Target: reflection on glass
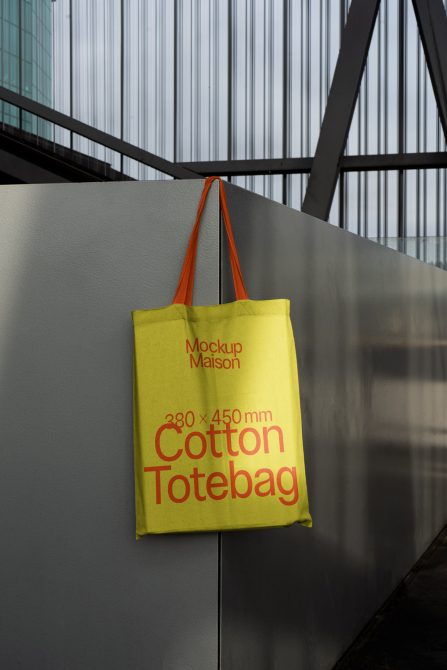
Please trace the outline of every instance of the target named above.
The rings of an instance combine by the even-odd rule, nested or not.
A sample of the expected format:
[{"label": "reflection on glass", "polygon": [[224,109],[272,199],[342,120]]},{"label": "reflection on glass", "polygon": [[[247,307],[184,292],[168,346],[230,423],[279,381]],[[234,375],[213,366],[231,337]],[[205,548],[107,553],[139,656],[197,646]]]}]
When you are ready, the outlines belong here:
[{"label": "reflection on glass", "polygon": [[433,265],[447,271],[447,237],[422,237],[418,238],[412,237],[410,238],[377,238],[372,240],[382,245],[400,252],[429,264]]}]

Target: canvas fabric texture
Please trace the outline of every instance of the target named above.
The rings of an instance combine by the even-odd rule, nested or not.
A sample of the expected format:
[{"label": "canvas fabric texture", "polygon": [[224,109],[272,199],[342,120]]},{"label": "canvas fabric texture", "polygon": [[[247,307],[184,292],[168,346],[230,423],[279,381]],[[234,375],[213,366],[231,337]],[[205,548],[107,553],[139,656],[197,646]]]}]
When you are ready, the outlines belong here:
[{"label": "canvas fabric texture", "polygon": [[288,299],[250,300],[245,289],[230,222],[223,183],[219,180],[221,210],[229,243],[230,259],[236,295],[236,302],[207,306],[192,306],[194,276],[200,221],[210,187],[217,178],[207,178],[203,191],[173,304],[159,309],[132,311],[134,330],[134,449],[136,528],[137,539],[148,533],[194,532],[284,526],[298,522],[306,526],[312,525],[308,501],[303,448],[296,352],[290,316],[290,304]]}]

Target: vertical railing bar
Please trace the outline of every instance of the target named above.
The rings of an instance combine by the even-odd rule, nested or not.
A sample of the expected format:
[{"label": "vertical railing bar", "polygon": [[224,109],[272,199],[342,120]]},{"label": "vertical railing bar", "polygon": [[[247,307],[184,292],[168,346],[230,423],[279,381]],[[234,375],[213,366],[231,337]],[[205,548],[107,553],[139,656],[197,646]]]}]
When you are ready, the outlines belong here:
[{"label": "vertical railing bar", "polygon": [[307,128],[306,139],[306,156],[310,155],[311,130],[310,117],[311,102],[310,87],[310,60],[311,56],[310,47],[311,21],[311,9],[310,0],[307,0],[306,25],[306,98],[306,124]]},{"label": "vertical railing bar", "polygon": [[[143,54],[143,58],[139,58],[139,67],[141,65],[142,74],[139,80],[143,85],[138,87],[138,108],[139,112],[138,125],[138,142],[147,148],[147,125],[143,120],[147,118],[146,101],[146,83],[148,79],[147,46],[144,36],[147,28],[148,22],[147,16],[150,9],[147,3],[141,4],[141,0],[139,0],[139,17],[141,17],[138,28],[139,42],[138,55]],[[139,163],[137,166],[138,178],[145,179],[144,167]],[[141,109],[143,110],[141,114]]]},{"label": "vertical railing bar", "polygon": [[324,106],[326,106],[330,84],[330,63],[331,41],[330,9],[329,4],[330,0],[326,0],[325,12],[326,18],[326,57],[325,70],[326,68],[325,77],[325,101]]},{"label": "vertical railing bar", "polygon": [[[263,0],[263,56],[264,54],[262,77],[262,89],[263,93],[262,97],[263,117],[263,140],[262,153],[265,158],[268,151],[268,137],[267,137],[269,121],[268,117],[269,111],[269,101],[267,100],[268,82],[269,54],[270,46],[268,42],[268,0]],[[266,175],[259,177],[257,176],[252,177],[256,185],[257,180],[262,181],[262,188],[265,195],[266,181]],[[254,124],[254,102],[257,96],[253,95],[252,102],[252,108],[253,112],[252,123]],[[255,57],[252,62],[256,63]],[[255,153],[256,155],[256,147],[254,147]],[[251,126],[254,130],[254,125]]]},{"label": "vertical railing bar", "polygon": [[[69,32],[70,46],[69,57],[70,97],[70,117],[74,118],[73,117],[73,111],[74,107],[73,102],[73,93],[74,89],[73,76],[73,0],[70,0],[69,9]],[[73,150],[74,141],[73,140],[73,131],[70,131],[70,149]]]},{"label": "vertical railing bar", "polygon": [[[443,193],[444,197],[443,200],[444,204],[443,211],[443,236],[446,237],[447,235],[447,170],[443,168]],[[442,141],[443,149],[446,150],[447,141],[443,133],[443,139]],[[447,262],[446,253],[447,249],[444,239],[444,262]],[[446,0],[444,0],[444,5],[447,5]]]},{"label": "vertical railing bar", "polygon": [[[22,34],[23,26],[23,15],[22,4],[23,0],[19,0],[18,9],[19,36],[18,42],[19,60],[18,69],[19,79],[18,86],[20,95],[24,95],[23,88],[23,74],[22,70],[23,64],[23,38]],[[19,107],[19,128],[23,130],[23,110]]]},{"label": "vertical railing bar", "polygon": [[[440,235],[440,196],[441,198],[440,189],[440,170],[436,168],[436,236],[439,237]],[[439,119],[437,119],[436,134],[436,144],[438,153],[441,149],[441,143],[440,139],[441,135],[440,130],[440,124]]]},{"label": "vertical railing bar", "polygon": [[213,35],[218,45],[218,34],[213,32],[213,19],[215,16],[215,11],[216,7],[214,3],[210,3],[208,10],[208,48],[209,58],[208,81],[209,98],[208,103],[208,160],[216,160],[215,150],[214,152],[216,132],[213,132],[213,124],[212,117],[215,106],[215,88],[213,92],[213,83],[216,84],[216,63],[215,52],[216,44],[214,48],[212,46],[213,41],[211,37]]},{"label": "vertical railing bar", "polygon": [[[381,5],[379,9],[378,26],[377,66],[377,152],[381,154],[382,144],[381,137],[382,133],[381,120],[382,105],[381,94],[382,64],[381,59],[382,53],[382,20],[383,6]],[[377,196],[376,200],[377,208],[377,237],[381,238],[381,218],[382,214],[381,193],[381,175],[379,170],[376,175],[377,185]]]},{"label": "vertical railing bar", "polygon": [[[361,120],[362,122],[363,103],[364,83],[363,81],[359,89],[358,102],[357,136],[358,154],[362,154],[362,132],[361,134],[362,127]],[[362,178],[362,174],[359,170],[357,174],[357,234],[361,235],[362,230],[361,226],[361,222]]]},{"label": "vertical railing bar", "polygon": [[166,89],[168,81],[166,62],[167,31],[166,29],[167,23],[166,16],[167,6],[165,2],[162,2],[160,7],[161,17],[161,39],[159,40],[158,47],[160,67],[160,83],[161,113],[159,132],[160,152],[163,157],[166,157],[167,150],[166,143],[166,124],[168,116]]},{"label": "vertical railing bar", "polygon": [[[213,47],[214,79],[213,121],[215,130],[210,129],[210,133],[213,137],[213,159],[220,159],[220,143],[219,139],[221,135],[221,124],[220,99],[221,73],[219,66],[219,56],[221,52],[221,34],[219,28],[219,6],[215,4],[213,11],[213,34],[215,38],[215,42]],[[212,47],[212,41],[210,41],[210,50]]]},{"label": "vertical railing bar", "polygon": [[178,112],[178,0],[174,0],[173,11],[174,11],[173,18],[173,162],[176,163],[178,159],[178,130],[177,126]]},{"label": "vertical railing bar", "polygon": [[[289,69],[289,0],[283,0],[283,121],[283,129],[282,137],[283,143],[282,150],[283,158],[287,158],[288,153],[289,115],[289,80],[290,76]],[[283,173],[282,184],[282,203],[287,206],[287,196],[288,180],[287,175]]]},{"label": "vertical railing bar", "polygon": [[[404,23],[405,19],[404,8],[404,4],[405,0],[399,0],[398,38],[398,131],[398,153],[402,153],[404,145],[403,139],[404,125],[404,52],[405,47],[404,40]],[[397,234],[399,238],[404,237],[404,232],[403,209],[404,205],[403,200],[404,196],[403,189],[403,170],[399,170],[398,175],[398,229]]]},{"label": "vertical railing bar", "polygon": [[444,204],[443,213],[444,217],[443,226],[443,236],[447,238],[447,201],[446,203],[447,197],[447,170],[443,168],[443,178],[444,186],[443,190],[444,198]]},{"label": "vertical railing bar", "polygon": [[[121,140],[124,140],[124,0],[120,0],[120,5],[120,136]],[[120,170],[123,175],[124,169],[124,157],[122,153],[120,155]]]},{"label": "vertical railing bar", "polygon": [[[303,0],[300,4],[300,48],[301,52],[300,71],[300,122],[300,155],[304,157],[304,94],[303,96],[304,88],[304,4]],[[301,208],[303,197],[304,176],[300,173],[300,208]]]},{"label": "vertical railing bar", "polygon": [[[267,139],[268,155],[271,158],[273,154],[273,141],[272,124],[273,110],[272,106],[273,101],[271,84],[272,80],[274,44],[273,19],[271,0],[265,0],[266,4],[265,18],[264,21],[266,44],[266,50],[268,58],[267,63],[266,74],[265,95],[267,96],[266,115],[267,119],[266,128],[268,135]],[[273,190],[272,177],[268,175],[264,175],[264,185],[263,183],[264,194],[268,193],[268,197],[271,198],[273,194]]]},{"label": "vertical railing bar", "polygon": [[[384,12],[385,16],[384,25],[384,102],[384,153],[388,154],[388,87],[389,83],[388,78],[388,49],[389,43],[388,39],[389,35],[388,26],[389,19],[388,0],[382,0],[384,3]],[[388,238],[388,199],[389,177],[388,172],[385,172],[384,177],[384,237]]]},{"label": "vertical railing bar", "polygon": [[197,50],[196,57],[195,102],[195,120],[196,118],[195,132],[196,160],[201,160],[202,156],[201,151],[201,142],[200,144],[202,121],[202,113],[200,101],[201,81],[201,77],[202,73],[201,69],[202,61],[202,38],[201,27],[202,5],[198,2],[196,9],[196,22],[195,26],[196,34],[196,44]]},{"label": "vertical railing bar", "polygon": [[[417,91],[416,118],[416,151],[420,152],[421,142],[420,132],[421,128],[421,115],[420,111],[421,105],[421,99],[420,95],[421,91],[420,83],[421,75],[420,77],[421,67],[421,44],[419,36],[417,34],[417,77],[416,81]],[[419,238],[421,234],[420,225],[421,214],[420,209],[421,204],[420,195],[420,170],[416,170],[416,237]]]},{"label": "vertical railing bar", "polygon": [[[324,75],[324,98],[322,108],[322,113],[324,113],[327,103],[329,87],[330,85],[329,81],[330,77],[330,60],[331,38],[330,19],[329,0],[325,0],[324,7],[325,23],[324,21],[325,29],[325,52]],[[342,179],[342,176],[340,172],[339,202],[338,213],[338,225],[340,228],[341,217],[341,207],[343,207],[344,196],[343,196],[341,183]]]},{"label": "vertical railing bar", "polygon": [[183,139],[184,135],[183,116],[184,102],[182,82],[182,74],[181,65],[183,62],[183,3],[176,1],[176,25],[177,31],[175,37],[177,59],[176,60],[175,91],[175,148],[177,161],[181,161],[183,157]]},{"label": "vertical railing bar", "polygon": [[[269,0],[269,13],[271,18],[270,25],[270,54],[269,77],[269,140],[269,153],[270,157],[274,157],[274,106],[273,102],[274,88],[273,84],[274,80],[275,54],[275,36],[274,5],[273,0]],[[269,174],[269,192],[272,198],[274,197],[274,183],[277,178]]]},{"label": "vertical railing bar", "polygon": [[[447,235],[447,169],[442,169],[443,177],[443,187],[444,185],[443,192],[444,197],[443,200],[444,204],[443,211],[443,215],[444,219],[443,224],[443,236],[446,237]],[[447,141],[443,134],[442,145],[445,152],[447,145]],[[446,255],[447,247],[444,239],[444,261],[447,261]]]},{"label": "vertical railing bar", "polygon": [[[269,0],[264,0],[263,34],[264,44],[264,58],[263,81],[263,97],[264,119],[264,134],[263,152],[264,156],[269,153],[270,145],[270,138],[269,134],[270,126],[270,104],[271,102],[269,92],[269,76],[271,57],[271,47],[269,29],[271,18],[269,11]],[[255,177],[255,179],[262,180],[262,189],[265,196],[269,192],[269,179],[267,175],[263,175],[261,179]]]},{"label": "vertical railing bar", "polygon": [[191,22],[191,37],[193,37],[191,47],[190,66],[191,80],[191,86],[189,110],[190,145],[190,155],[192,160],[194,160],[195,155],[193,151],[194,143],[194,120],[195,116],[194,111],[194,103],[196,82],[195,71],[195,60],[197,53],[197,46],[196,41],[193,36],[194,26],[194,13],[196,5],[193,2],[191,9],[191,14],[190,18]]},{"label": "vertical railing bar", "polygon": [[[52,107],[55,108],[55,82],[56,78],[55,73],[55,63],[56,59],[54,58],[55,48],[55,37],[54,39],[55,31],[55,8],[54,3],[52,3],[51,10],[52,32],[51,36],[52,62],[52,102]],[[53,144],[53,151],[55,150],[56,138],[56,128],[55,124],[51,124],[53,132],[52,134]],[[2,17],[0,11],[0,24],[2,24]],[[0,67],[4,70],[0,59]]]},{"label": "vertical railing bar", "polygon": [[[249,29],[248,31],[250,12],[250,6],[251,0],[245,0],[246,5],[245,18],[246,16],[245,25],[245,79],[244,83],[245,101],[245,127],[244,131],[245,147],[245,157],[248,158],[252,157],[250,154],[250,146],[248,129],[250,126],[248,88],[248,82],[252,80],[250,69],[249,35]],[[245,183],[245,187],[251,188],[251,177],[244,179]]]},{"label": "vertical railing bar", "polygon": [[[440,238],[441,232],[441,170],[437,168],[436,173],[436,236]],[[437,111],[436,145],[437,147],[437,151],[441,151],[441,122],[439,117],[439,113]],[[440,245],[439,240],[437,244],[438,253],[440,254]],[[440,257],[438,257],[438,261],[440,262]]]},{"label": "vertical railing bar", "polygon": [[[232,129],[233,117],[233,65],[233,30],[232,7],[232,0],[228,0],[227,12],[228,30],[227,70],[227,154],[228,160],[232,160],[233,152],[233,133]],[[231,177],[228,177],[228,181],[231,182]]]},{"label": "vertical railing bar", "polygon": [[341,229],[345,229],[345,173],[342,171],[340,171],[339,178],[339,219],[338,224]]},{"label": "vertical railing bar", "polygon": [[[249,43],[250,47],[250,56],[249,61],[250,65],[249,69],[250,75],[248,81],[252,82],[252,86],[249,92],[247,84],[248,103],[247,101],[248,117],[248,123],[246,129],[249,140],[249,158],[255,158],[254,127],[254,101],[256,98],[257,85],[256,87],[255,64],[255,22],[256,16],[254,4],[254,0],[250,0],[250,19],[248,25],[249,25],[250,39]],[[249,183],[249,190],[254,190],[255,184],[255,177],[251,175],[248,179]],[[251,128],[254,132],[249,132]]]},{"label": "vertical railing bar", "polygon": [[[427,131],[428,115],[428,87],[427,66],[424,69],[424,151],[427,151],[428,139]],[[428,214],[427,209],[428,205],[427,198],[427,170],[424,170],[423,174],[424,178],[424,234],[427,238],[428,230]]]},{"label": "vertical railing bar", "polygon": [[[368,57],[365,65],[364,76],[365,93],[364,116],[364,153],[368,154],[369,145],[368,141],[369,117],[368,111],[369,103],[369,59]],[[364,227],[364,237],[367,238],[369,230],[368,225],[368,197],[369,175],[366,170],[364,173]]]},{"label": "vertical railing bar", "polygon": [[[342,180],[340,197],[342,201],[342,222],[343,228],[349,230],[349,209],[348,205],[349,201],[349,185],[350,177],[349,173],[341,173]],[[340,0],[340,17],[339,38],[339,42],[341,45],[341,40],[346,21],[347,7],[347,0]],[[349,134],[348,134],[345,151],[345,155],[349,153]],[[328,92],[329,94],[329,87]]]},{"label": "vertical railing bar", "polygon": [[[408,0],[404,0],[404,28],[403,69],[403,111],[402,152],[405,152],[407,144],[407,71],[408,19]],[[406,171],[403,171],[403,236],[407,236],[407,175]]]},{"label": "vertical railing bar", "polygon": [[[3,125],[5,122],[5,103],[2,99],[0,103],[1,115],[1,124]],[[0,72],[4,72],[4,53],[3,49],[0,49]],[[3,13],[4,6],[3,3],[0,3],[0,25],[3,25],[4,18]],[[53,32],[53,42],[54,40],[54,30]],[[54,8],[53,10],[53,16],[54,14]],[[3,85],[3,80],[2,83]]]},{"label": "vertical railing bar", "polygon": [[322,106],[323,108],[323,29],[322,10],[322,6],[323,0],[319,0],[319,63],[319,102],[318,106],[319,112],[319,127],[321,128],[323,113]]}]

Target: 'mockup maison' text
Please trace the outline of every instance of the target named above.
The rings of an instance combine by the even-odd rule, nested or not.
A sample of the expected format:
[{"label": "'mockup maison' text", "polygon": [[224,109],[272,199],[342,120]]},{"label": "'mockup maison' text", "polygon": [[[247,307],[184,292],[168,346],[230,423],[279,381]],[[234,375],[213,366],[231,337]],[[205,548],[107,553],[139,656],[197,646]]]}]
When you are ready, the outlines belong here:
[{"label": "'mockup maison' text", "polygon": [[192,343],[186,337],[186,352],[189,357],[190,368],[196,368],[200,367],[207,368],[230,369],[240,369],[241,365],[239,355],[242,351],[242,344],[239,342],[230,342],[232,343],[223,342],[219,339],[213,341],[199,340],[197,337]]}]

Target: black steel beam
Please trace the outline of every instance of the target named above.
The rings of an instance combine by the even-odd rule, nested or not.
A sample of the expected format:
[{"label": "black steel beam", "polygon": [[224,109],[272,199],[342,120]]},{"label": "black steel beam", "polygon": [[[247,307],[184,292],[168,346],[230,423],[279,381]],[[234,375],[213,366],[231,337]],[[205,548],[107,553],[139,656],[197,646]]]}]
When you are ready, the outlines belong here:
[{"label": "black steel beam", "polygon": [[343,34],[339,53],[318,142],[307,189],[301,210],[326,221],[328,217],[340,169],[340,161],[345,149],[348,134],[360,86],[379,6],[381,0],[352,0]]},{"label": "black steel beam", "polygon": [[[187,174],[189,179],[216,174],[226,176],[274,174],[305,174],[311,172],[314,160],[312,157],[296,158],[238,160],[182,163],[176,165],[155,157],[156,159],[176,168],[177,174]],[[369,171],[447,168],[447,152],[422,152],[420,153],[410,153],[350,156],[342,156],[337,169],[344,171]],[[0,87],[0,98],[15,105],[23,101],[23,108],[33,113],[37,111],[35,106],[44,110],[45,114],[37,114],[47,120],[82,135],[78,126],[85,126],[85,136],[152,167],[152,154],[99,131],[60,113]],[[87,171],[82,178],[86,179],[93,178]],[[110,138],[110,142],[101,141],[100,136],[104,139]],[[114,176],[104,175],[105,180]],[[59,161],[68,160],[60,156]],[[83,167],[79,168],[80,177]],[[3,136],[2,143],[7,140]],[[53,164],[49,170],[54,170]],[[7,95],[2,96],[5,90]]]},{"label": "black steel beam", "polygon": [[0,86],[0,99],[73,132],[95,142],[127,156],[135,160],[176,178],[185,179],[201,178],[202,176],[177,164],[171,162],[122,140],[79,121],[71,117]]},{"label": "black steel beam", "polygon": [[447,142],[447,16],[442,0],[413,0],[413,5],[432,83],[435,97],[444,134]]},{"label": "black steel beam", "polygon": [[312,157],[307,158],[256,159],[242,160],[216,161],[182,163],[181,165],[186,168],[203,175],[240,176],[244,176],[266,174],[278,174],[309,173],[312,165]]},{"label": "black steel beam", "polygon": [[447,152],[419,152],[417,153],[385,154],[373,155],[347,156],[343,156],[340,163],[341,170],[346,172],[367,171],[405,170],[414,169],[422,169],[447,168]]},{"label": "black steel beam", "polygon": [[[240,176],[271,174],[302,174],[311,173],[313,157],[307,158],[265,159],[182,163],[183,166],[203,175]],[[417,169],[447,168],[447,152],[419,152],[411,153],[344,156],[340,159],[340,171],[348,172],[367,171],[377,171]]]}]

